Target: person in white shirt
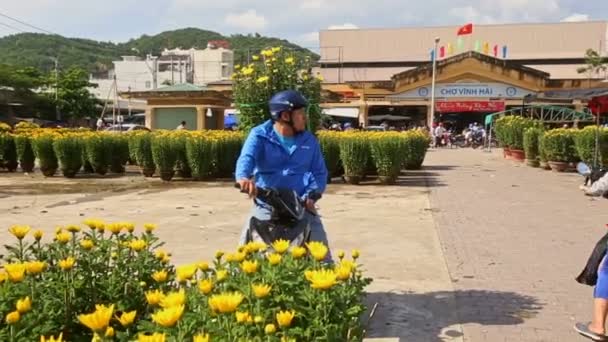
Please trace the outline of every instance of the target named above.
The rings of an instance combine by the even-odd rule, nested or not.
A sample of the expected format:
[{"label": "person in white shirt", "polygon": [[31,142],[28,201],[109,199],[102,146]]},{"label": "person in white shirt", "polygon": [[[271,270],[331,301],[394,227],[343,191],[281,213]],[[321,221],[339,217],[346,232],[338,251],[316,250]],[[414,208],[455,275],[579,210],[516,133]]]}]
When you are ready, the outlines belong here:
[{"label": "person in white shirt", "polygon": [[186,122],[184,121],[182,121],[179,126],[177,126],[176,130],[185,130],[186,128]]},{"label": "person in white shirt", "polygon": [[100,117],[97,121],[96,125],[97,129],[98,130],[102,130],[105,126],[105,124],[102,118]]}]

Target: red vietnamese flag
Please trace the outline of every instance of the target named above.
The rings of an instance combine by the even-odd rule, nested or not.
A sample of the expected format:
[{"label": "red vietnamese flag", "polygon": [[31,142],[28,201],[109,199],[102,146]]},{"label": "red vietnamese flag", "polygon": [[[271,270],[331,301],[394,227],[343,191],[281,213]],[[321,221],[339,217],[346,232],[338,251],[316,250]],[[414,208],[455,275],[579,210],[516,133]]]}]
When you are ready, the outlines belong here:
[{"label": "red vietnamese flag", "polygon": [[459,28],[457,34],[458,36],[463,35],[468,35],[473,33],[473,24],[471,23],[469,23]]}]

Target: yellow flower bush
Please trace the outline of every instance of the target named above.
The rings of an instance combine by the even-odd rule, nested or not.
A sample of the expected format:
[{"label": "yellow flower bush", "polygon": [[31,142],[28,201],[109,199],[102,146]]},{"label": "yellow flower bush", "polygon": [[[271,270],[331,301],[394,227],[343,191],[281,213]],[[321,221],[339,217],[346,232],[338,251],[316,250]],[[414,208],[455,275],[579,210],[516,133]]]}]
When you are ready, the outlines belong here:
[{"label": "yellow flower bush", "polygon": [[[33,235],[15,233],[14,246],[9,246],[8,253],[0,264],[0,341],[20,340],[29,341],[64,341],[64,335],[75,341],[248,341],[252,340],[281,341],[348,340],[361,340],[363,331],[359,318],[365,309],[362,303],[363,290],[370,280],[363,278],[361,268],[355,261],[361,254],[353,250],[353,258],[344,257],[335,265],[322,262],[329,251],[326,246],[313,242],[304,247],[288,248],[281,241],[270,248],[260,243],[250,243],[230,253],[218,252],[212,263],[201,261],[175,267],[170,263],[170,253],[158,248],[162,245],[148,224],[141,229],[128,222],[104,222],[98,219],[87,219],[82,225],[70,224],[57,228],[56,239],[43,243]],[[106,228],[113,234],[104,234]]]}]

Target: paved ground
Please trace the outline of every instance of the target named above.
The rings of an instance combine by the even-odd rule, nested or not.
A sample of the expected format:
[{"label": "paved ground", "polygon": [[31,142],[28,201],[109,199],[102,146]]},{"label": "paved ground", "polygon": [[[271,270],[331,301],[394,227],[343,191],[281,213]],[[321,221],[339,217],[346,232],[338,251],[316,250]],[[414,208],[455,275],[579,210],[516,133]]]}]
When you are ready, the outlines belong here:
[{"label": "paved ground", "polygon": [[[591,200],[581,195],[577,188],[581,179],[575,175],[554,174],[503,160],[500,155],[471,150],[441,150],[429,152],[424,171],[407,172],[396,187],[332,185],[321,203],[322,211],[332,247],[346,249],[361,248],[368,275],[376,279],[369,289],[369,305],[379,304],[376,313],[369,325],[368,336],[373,340],[426,342],[447,341],[576,341],[581,339],[571,331],[573,321],[589,319],[592,289],[576,284],[573,279],[582,267],[593,244],[604,233],[608,215],[606,200]],[[234,247],[250,204],[227,183],[206,184],[178,181],[167,184],[133,175],[117,178],[67,180],[59,177],[47,181],[41,177],[1,173],[0,178],[0,224],[5,227],[18,223],[29,224],[51,234],[56,225],[80,222],[86,217],[158,223],[161,227],[158,232],[174,255],[174,262],[181,263],[210,258],[217,249],[230,250]],[[0,229],[0,244],[11,239],[5,229]]]},{"label": "paved ground", "polygon": [[430,179],[431,205],[456,295],[457,311],[457,322],[463,325],[464,341],[573,341],[584,340],[571,331],[574,320],[590,320],[592,289],[578,284],[572,279],[580,272],[593,245],[606,230],[604,224],[608,223],[608,200],[592,200],[582,195],[577,188],[582,179],[575,174],[557,174],[532,168],[502,159],[502,155],[470,150],[441,150],[429,153],[426,163]]}]

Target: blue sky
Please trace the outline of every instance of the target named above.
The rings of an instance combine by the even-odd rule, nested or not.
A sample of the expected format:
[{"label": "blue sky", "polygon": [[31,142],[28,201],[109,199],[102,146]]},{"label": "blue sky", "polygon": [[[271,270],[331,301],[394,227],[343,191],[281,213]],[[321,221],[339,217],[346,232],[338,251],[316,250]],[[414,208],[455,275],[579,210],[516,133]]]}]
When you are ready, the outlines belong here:
[{"label": "blue sky", "polygon": [[[307,47],[318,47],[318,31],[322,29],[348,27],[346,28],[456,25],[472,22],[479,24],[526,22],[555,22],[565,20],[608,20],[608,0],[415,0],[191,0],[108,0],[100,1],[78,0],[25,0],[13,1],[5,0],[0,6],[0,13],[10,15],[42,28],[67,36],[119,42],[138,37],[143,34],[153,34],[168,30],[186,27],[198,27],[226,34],[258,32],[262,34],[288,39]],[[2,25],[7,24],[21,30],[29,31],[33,29],[0,16],[0,36],[20,32]]]}]

